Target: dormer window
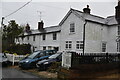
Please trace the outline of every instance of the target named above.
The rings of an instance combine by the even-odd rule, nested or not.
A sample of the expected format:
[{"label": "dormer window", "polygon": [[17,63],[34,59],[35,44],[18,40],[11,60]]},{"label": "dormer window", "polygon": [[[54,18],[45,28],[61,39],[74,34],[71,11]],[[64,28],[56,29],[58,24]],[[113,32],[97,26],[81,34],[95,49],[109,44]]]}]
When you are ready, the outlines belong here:
[{"label": "dormer window", "polygon": [[70,23],[70,33],[74,33],[75,31],[75,23]]}]

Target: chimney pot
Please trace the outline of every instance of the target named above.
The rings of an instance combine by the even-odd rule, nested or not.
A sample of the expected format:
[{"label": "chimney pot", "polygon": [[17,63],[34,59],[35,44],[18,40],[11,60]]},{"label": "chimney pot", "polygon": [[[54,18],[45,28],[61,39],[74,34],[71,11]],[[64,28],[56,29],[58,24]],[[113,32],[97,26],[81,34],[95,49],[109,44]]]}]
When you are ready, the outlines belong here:
[{"label": "chimney pot", "polygon": [[86,9],[85,7],[83,10],[84,13],[86,13],[90,14],[91,9],[90,9],[88,4]]},{"label": "chimney pot", "polygon": [[28,23],[27,23],[25,28],[26,32],[30,31],[30,27]]},{"label": "chimney pot", "polygon": [[38,22],[38,30],[43,30],[44,28],[43,29],[44,23],[43,21],[40,22]]}]

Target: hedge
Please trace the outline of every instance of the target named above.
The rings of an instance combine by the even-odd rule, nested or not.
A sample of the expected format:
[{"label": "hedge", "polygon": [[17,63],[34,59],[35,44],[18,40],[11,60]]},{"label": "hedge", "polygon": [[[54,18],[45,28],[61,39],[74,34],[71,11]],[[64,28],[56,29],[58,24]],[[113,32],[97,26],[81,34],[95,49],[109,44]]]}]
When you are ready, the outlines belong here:
[{"label": "hedge", "polygon": [[9,52],[11,53],[9,54],[17,53],[19,55],[24,55],[32,53],[31,52],[31,45],[29,44],[14,44],[10,45],[10,47],[6,50]]}]

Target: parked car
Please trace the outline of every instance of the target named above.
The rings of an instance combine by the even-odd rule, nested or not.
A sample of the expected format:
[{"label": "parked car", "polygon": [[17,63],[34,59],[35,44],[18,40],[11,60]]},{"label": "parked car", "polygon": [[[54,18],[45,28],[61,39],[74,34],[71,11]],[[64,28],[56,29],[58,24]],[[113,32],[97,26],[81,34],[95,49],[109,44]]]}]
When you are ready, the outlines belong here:
[{"label": "parked car", "polygon": [[58,53],[51,55],[48,59],[44,59],[44,60],[38,62],[36,65],[39,70],[45,70],[49,67],[50,67],[52,63],[57,62],[63,61],[62,60],[62,52],[58,52]]},{"label": "parked car", "polygon": [[0,53],[0,66],[2,63],[2,66],[7,66],[8,65],[8,61],[7,57],[5,53]]},{"label": "parked car", "polygon": [[51,55],[56,53],[56,51],[54,50],[40,50],[36,51],[26,57],[19,62],[19,67],[26,69],[31,68],[35,68],[36,67],[36,63],[39,61],[47,58]]}]

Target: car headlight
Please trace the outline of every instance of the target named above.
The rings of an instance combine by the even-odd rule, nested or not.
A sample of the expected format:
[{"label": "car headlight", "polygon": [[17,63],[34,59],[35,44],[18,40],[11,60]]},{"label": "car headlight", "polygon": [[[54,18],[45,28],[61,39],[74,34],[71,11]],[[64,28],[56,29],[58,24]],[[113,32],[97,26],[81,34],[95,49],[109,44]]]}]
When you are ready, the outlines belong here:
[{"label": "car headlight", "polygon": [[43,63],[46,64],[48,64],[48,62]]},{"label": "car headlight", "polygon": [[25,61],[27,63],[30,61]]}]

